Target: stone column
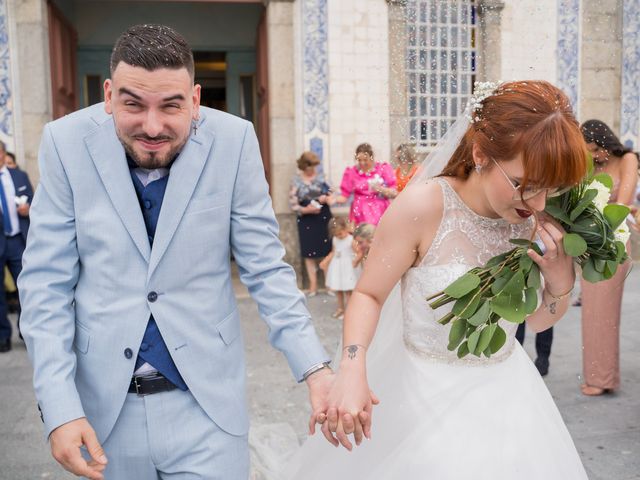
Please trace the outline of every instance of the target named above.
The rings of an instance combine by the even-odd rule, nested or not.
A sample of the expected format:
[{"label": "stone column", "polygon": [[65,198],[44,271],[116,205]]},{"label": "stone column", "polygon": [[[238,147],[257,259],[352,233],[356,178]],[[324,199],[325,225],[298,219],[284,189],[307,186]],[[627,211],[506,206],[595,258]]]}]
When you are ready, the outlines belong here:
[{"label": "stone column", "polygon": [[270,0],[267,5],[267,29],[269,108],[269,118],[271,145],[271,175],[270,182],[273,205],[280,227],[280,237],[286,249],[285,261],[293,266],[300,277],[301,263],[296,221],[296,216],[290,212],[288,201],[288,195],[290,179],[295,172],[296,144],[294,69],[294,9],[293,0]]},{"label": "stone column", "polygon": [[617,135],[620,130],[622,47],[622,0],[582,0],[582,11],[580,79],[579,120],[583,121],[594,118],[602,121],[609,125]]},{"label": "stone column", "polygon": [[406,8],[407,0],[387,0],[389,7],[388,25],[389,37],[389,99],[390,121],[390,140],[391,150],[389,158],[393,158],[393,151],[399,144],[409,142],[408,87],[408,82],[406,70],[407,26],[407,13]]},{"label": "stone column", "polygon": [[18,132],[18,158],[22,160],[22,168],[26,170],[35,186],[39,178],[37,158],[42,131],[45,124],[52,119],[51,108],[51,97],[47,6],[45,0],[8,0],[9,20],[12,24],[12,30],[15,34],[17,68],[13,76],[17,94],[14,100],[14,107],[17,114],[16,128]]},{"label": "stone column", "polygon": [[502,75],[501,64],[501,13],[505,3],[501,0],[480,0],[478,7],[478,20],[476,32],[476,42],[477,60],[476,67],[477,79],[480,81],[495,81],[500,80]]}]

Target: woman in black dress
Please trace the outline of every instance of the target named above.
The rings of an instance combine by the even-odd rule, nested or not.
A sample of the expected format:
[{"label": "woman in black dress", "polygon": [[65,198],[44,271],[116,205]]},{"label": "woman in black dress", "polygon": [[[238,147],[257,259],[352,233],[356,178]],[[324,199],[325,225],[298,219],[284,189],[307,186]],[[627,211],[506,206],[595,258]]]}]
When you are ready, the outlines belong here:
[{"label": "woman in black dress", "polygon": [[297,165],[299,170],[292,180],[290,194],[290,203],[292,210],[296,212],[298,216],[297,220],[300,242],[301,252],[309,280],[309,296],[315,296],[317,292],[317,262],[329,254],[331,247],[328,231],[328,225],[332,216],[329,206],[332,202],[330,194],[330,188],[322,174],[316,171],[320,161],[315,153],[307,151],[303,153],[297,161]]}]

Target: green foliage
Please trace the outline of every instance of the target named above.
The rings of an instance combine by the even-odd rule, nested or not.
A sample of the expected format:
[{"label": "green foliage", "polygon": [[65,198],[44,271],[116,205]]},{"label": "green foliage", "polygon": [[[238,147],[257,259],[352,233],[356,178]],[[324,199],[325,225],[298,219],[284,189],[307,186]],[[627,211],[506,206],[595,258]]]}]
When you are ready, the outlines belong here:
[{"label": "green foliage", "polygon": [[[453,302],[452,310],[437,321],[444,325],[451,323],[448,350],[457,350],[457,357],[462,358],[469,354],[490,356],[498,352],[508,340],[505,331],[497,322],[501,319],[515,323],[521,323],[538,308],[538,291],[541,287],[541,274],[539,266],[528,256],[527,251],[531,249],[543,256],[540,246],[526,239],[510,239],[515,248],[491,258],[484,266],[474,268],[449,285],[445,290],[428,298],[429,304],[433,310]],[[627,260],[626,245],[615,239],[614,232],[624,221],[629,211],[626,206],[609,204],[601,212],[593,202],[598,193],[596,189],[589,187],[594,179],[611,189],[613,183],[610,177],[604,174],[593,175],[593,168],[582,182],[563,194],[547,200],[545,212],[556,219],[567,232],[563,239],[564,250],[581,267],[582,277],[587,281],[595,283],[612,277],[620,264]]]}]

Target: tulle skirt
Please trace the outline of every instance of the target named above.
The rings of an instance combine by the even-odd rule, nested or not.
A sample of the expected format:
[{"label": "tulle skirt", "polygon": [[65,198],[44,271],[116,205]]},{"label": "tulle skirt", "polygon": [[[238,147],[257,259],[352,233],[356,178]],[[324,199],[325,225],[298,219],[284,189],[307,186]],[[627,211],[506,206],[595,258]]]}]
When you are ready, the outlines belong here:
[{"label": "tulle skirt", "polygon": [[370,386],[380,399],[382,404],[374,408],[372,438],[350,452],[332,447],[320,433],[310,438],[291,457],[282,471],[270,478],[305,480],[321,479],[352,480],[428,479],[441,480],[468,478],[476,480],[569,480],[588,479],[569,433],[547,388],[533,364],[518,343],[508,359],[498,363],[476,366],[452,365],[417,356],[405,348],[401,338],[401,304],[397,290],[385,304],[376,338],[368,356],[368,369]]}]

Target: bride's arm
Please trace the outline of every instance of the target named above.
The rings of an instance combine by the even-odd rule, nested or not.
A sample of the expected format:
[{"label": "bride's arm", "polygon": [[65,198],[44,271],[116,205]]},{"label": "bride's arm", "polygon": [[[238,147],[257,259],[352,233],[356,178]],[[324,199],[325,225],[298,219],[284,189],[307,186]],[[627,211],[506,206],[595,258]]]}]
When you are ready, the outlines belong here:
[{"label": "bride's arm", "polygon": [[[402,276],[428,248],[440,223],[443,209],[441,187],[434,182],[427,184],[411,186],[391,204],[377,228],[363,273],[349,300],[345,316],[343,339],[343,356],[329,400],[328,421],[322,427],[335,432],[341,443],[350,450],[351,446],[347,434],[353,432],[357,445],[361,440],[363,432],[369,438],[372,403],[366,376],[366,351],[373,338],[382,306],[390,292]],[[351,417],[356,420],[352,431]],[[347,414],[346,429],[342,424]],[[359,411],[367,414],[358,418]]]}]

